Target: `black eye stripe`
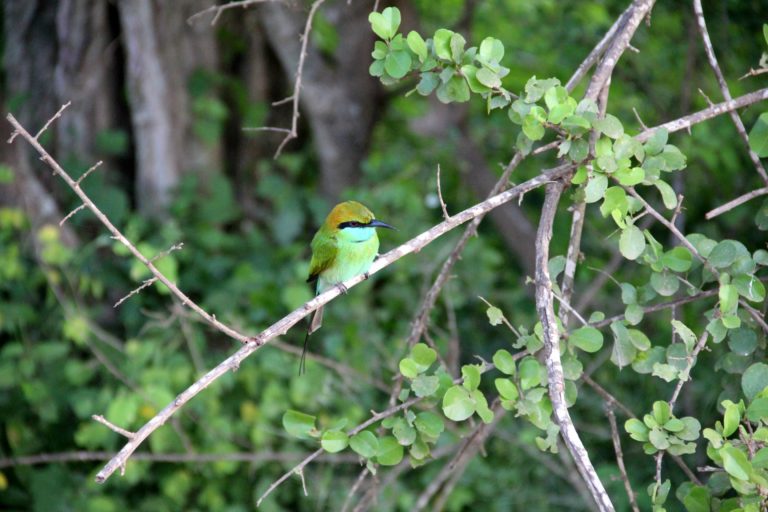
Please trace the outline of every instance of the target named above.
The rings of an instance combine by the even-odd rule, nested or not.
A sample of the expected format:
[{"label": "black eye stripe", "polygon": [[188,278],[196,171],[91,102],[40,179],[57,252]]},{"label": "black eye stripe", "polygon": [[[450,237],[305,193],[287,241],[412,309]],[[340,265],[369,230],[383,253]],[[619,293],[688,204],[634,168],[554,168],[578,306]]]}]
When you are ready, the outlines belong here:
[{"label": "black eye stripe", "polygon": [[357,221],[346,221],[348,222],[343,222],[338,225],[338,229],[342,229],[350,227],[364,227],[368,225]]}]

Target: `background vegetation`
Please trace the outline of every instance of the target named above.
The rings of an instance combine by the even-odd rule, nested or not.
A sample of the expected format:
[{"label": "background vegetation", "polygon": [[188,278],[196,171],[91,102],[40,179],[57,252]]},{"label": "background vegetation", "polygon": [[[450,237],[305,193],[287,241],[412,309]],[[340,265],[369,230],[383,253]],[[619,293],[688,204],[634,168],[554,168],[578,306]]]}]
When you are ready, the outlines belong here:
[{"label": "background vegetation", "polygon": [[[291,104],[273,105],[293,92],[309,2],[263,3],[189,19],[211,5],[208,1],[7,2],[2,5],[4,66],[0,91],[5,108],[34,134],[67,100],[73,103],[39,140],[75,179],[103,160],[83,182],[84,191],[146,256],[183,244],[157,260],[158,268],[204,309],[242,333],[255,334],[312,297],[305,281],[311,236],[334,203],[356,198],[400,230],[381,234],[383,252],[443,221],[435,176],[439,164],[443,199],[452,214],[483,200],[514,153],[520,129],[501,108],[487,113],[485,100],[443,104],[434,95],[406,94],[419,83],[415,73],[386,87],[369,74],[376,37],[367,19],[374,2],[327,1],[316,11],[304,65],[297,135],[273,158],[286,133],[242,130],[248,127],[292,127]],[[461,234],[459,229],[381,272],[328,305],[323,329],[313,336],[307,374],[297,376],[301,327],[267,345],[194,399],[148,439],[124,471],[99,486],[92,477],[126,440],[91,417],[97,414],[132,432],[241,345],[203,322],[158,283],[112,307],[151,275],[85,210],[58,224],[79,201],[21,139],[0,149],[0,428],[0,507],[11,510],[250,510],[271,484],[320,446],[307,424],[323,432],[350,429],[398,402],[389,398],[407,356],[416,367],[433,356],[412,352],[406,341],[424,295]],[[444,432],[415,427],[434,458],[418,459],[402,434],[407,413],[369,431],[409,447],[403,460],[357,446],[321,456],[270,494],[259,506],[264,510],[414,509],[587,510],[595,507],[564,446],[529,412],[497,405],[499,370],[477,378],[496,419],[484,430],[482,412],[457,422],[443,400],[450,378],[476,379],[463,365],[492,361],[500,348],[515,354],[537,342],[499,325],[501,313],[515,328],[531,334],[539,320],[534,303],[534,238],[544,194],[537,189],[495,211],[465,247],[418,341],[436,348],[441,384],[413,413],[433,412]],[[745,479],[718,449],[716,436],[695,437],[696,450],[682,457],[705,491],[694,491],[683,469],[665,456],[660,481],[671,481],[667,510],[764,510],[768,450],[760,436],[768,411],[747,412],[762,390],[745,387],[744,371],[765,360],[765,331],[741,306],[738,325],[712,334],[676,404],[675,417],[690,417],[727,438],[750,460]],[[521,94],[531,77],[558,77],[563,84],[627,6],[627,2],[536,2],[399,1],[404,36],[413,29],[428,39],[441,27],[463,34],[469,48],[492,36],[505,47],[503,88]],[[660,2],[639,29],[612,76],[607,108],[629,134],[701,109],[724,99],[707,61],[690,2]],[[765,186],[727,114],[668,137],[687,157],[687,170],[664,176],[684,202],[674,221],[683,233],[741,242],[753,267],[740,272],[764,278],[768,204],[757,198],[708,221],[705,213],[742,194]],[[729,316],[717,284],[698,267],[677,273],[694,284],[657,296],[650,266],[621,257],[618,224],[597,205],[588,205],[571,305],[589,320],[625,313],[631,283],[643,308],[703,290],[716,290],[705,299],[643,315],[638,327],[660,351],[687,338],[670,320],[683,322],[699,337],[714,317]],[[624,338],[606,325],[597,351],[567,349],[584,367],[569,384],[579,392],[570,413],[617,511],[630,509],[614,450],[603,388],[640,418],[669,397],[677,383],[615,360]],[[761,63],[768,9],[762,2],[705,2],[703,6],[715,50],[733,97],[765,87],[767,74],[737,79]],[[609,399],[618,421],[626,471],[642,511],[651,508],[657,461],[624,428],[628,413]],[[569,211],[585,192],[576,185],[566,190],[555,221],[550,256],[566,256],[571,226]],[[522,162],[510,179],[517,184],[559,164],[554,151]],[[636,221],[669,251],[679,243],[667,229],[648,215]],[[739,111],[749,131],[765,108],[764,103]],[[660,193],[646,186],[642,196],[668,217]],[[736,275],[741,249],[717,267]],[[534,388],[520,381],[528,375],[519,364],[513,379],[522,391]],[[749,304],[765,317],[764,293]],[[580,101],[588,85],[585,78],[570,95]],[[628,431],[642,440],[644,427],[628,423]]]}]

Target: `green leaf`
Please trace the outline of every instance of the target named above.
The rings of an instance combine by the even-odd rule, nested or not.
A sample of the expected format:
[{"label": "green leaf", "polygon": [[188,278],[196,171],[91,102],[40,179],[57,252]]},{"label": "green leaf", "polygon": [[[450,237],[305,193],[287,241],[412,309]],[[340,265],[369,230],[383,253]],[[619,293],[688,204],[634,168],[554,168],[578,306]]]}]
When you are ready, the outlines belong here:
[{"label": "green leaf", "polygon": [[430,72],[426,72],[421,74],[421,78],[419,83],[416,89],[420,95],[425,96],[431,94],[440,83],[439,77],[436,73]]},{"label": "green leaf", "polygon": [[614,174],[614,178],[618,180],[620,184],[627,187],[636,185],[642,182],[645,178],[645,171],[640,167],[633,167],[629,168],[618,169]]},{"label": "green leaf", "polygon": [[680,439],[684,441],[694,441],[698,439],[701,428],[701,424],[696,418],[692,417],[685,417],[680,419],[684,425],[684,429],[676,433],[676,436]]},{"label": "green leaf", "polygon": [[692,256],[688,249],[681,246],[677,246],[664,254],[661,259],[661,263],[666,267],[675,272],[687,272],[690,268],[692,264]]},{"label": "green leaf", "polygon": [[661,194],[664,205],[667,209],[676,209],[678,201],[676,194],[669,184],[662,180],[658,180],[654,182],[654,184]]},{"label": "green leaf", "polygon": [[462,385],[470,391],[474,391],[479,386],[481,377],[481,369],[480,365],[470,364],[472,365],[463,365],[461,371],[463,380]]},{"label": "green leaf", "polygon": [[622,187],[616,186],[612,186],[605,191],[603,202],[600,207],[600,211],[604,218],[612,214],[613,211],[618,211],[622,217],[626,215],[629,207],[626,191]]},{"label": "green leaf", "polygon": [[736,310],[738,303],[738,292],[735,286],[730,284],[725,284],[720,286],[719,291],[720,309],[724,316],[731,314]]},{"label": "green leaf", "polygon": [[594,173],[589,179],[584,189],[585,195],[585,203],[593,203],[603,198],[608,185],[608,179],[604,174],[598,173]]},{"label": "green leaf", "polygon": [[437,414],[427,411],[425,411],[417,414],[414,424],[417,430],[431,438],[436,438],[444,431],[444,422]]},{"label": "green leaf", "polygon": [[480,390],[476,389],[471,393],[471,395],[476,404],[475,408],[478,415],[485,424],[488,424],[492,422],[494,418],[494,413],[488,406],[487,400],[484,395]]},{"label": "green leaf", "polygon": [[410,31],[406,39],[408,47],[419,57],[420,62],[424,62],[427,57],[427,48],[426,44],[424,40],[420,34],[414,31]]},{"label": "green leaf", "polygon": [[508,351],[504,349],[500,349],[494,354],[492,359],[493,363],[498,370],[507,375],[514,375],[516,370],[515,360],[513,356]]},{"label": "green leaf", "polygon": [[719,452],[723,460],[723,467],[730,476],[739,480],[745,481],[749,480],[749,476],[753,471],[752,467],[744,453],[730,444],[726,444]]},{"label": "green leaf", "polygon": [[682,500],[687,512],[711,512],[711,495],[709,489],[706,487],[693,485],[688,492],[682,499]]},{"label": "green leaf", "polygon": [[302,438],[306,438],[316,431],[315,422],[316,417],[294,410],[288,410],[283,414],[282,423],[284,428],[288,434],[295,437]]},{"label": "green leaf", "polygon": [[748,275],[742,274],[735,277],[733,281],[733,284],[740,295],[753,302],[763,302],[765,298],[765,286],[760,280],[753,275]]},{"label": "green leaf", "polygon": [[614,344],[610,360],[620,368],[628,365],[633,362],[637,354],[637,350],[633,344],[628,329],[620,322],[613,322],[610,327],[614,337]]},{"label": "green leaf", "polygon": [[637,227],[633,225],[630,225],[622,231],[619,242],[619,248],[622,255],[629,260],[635,260],[644,252],[646,245],[646,240],[641,230]]},{"label": "green leaf", "polygon": [[404,418],[398,418],[395,423],[392,429],[392,433],[398,441],[398,443],[404,446],[410,446],[416,439],[416,429],[408,423]]},{"label": "green leaf", "polygon": [[497,307],[493,306],[489,306],[486,311],[489,321],[490,325],[500,325],[503,321],[504,316],[502,311]]},{"label": "green leaf", "polygon": [[539,140],[544,137],[545,129],[541,121],[536,116],[533,108],[524,118],[522,128],[523,132],[530,140],[535,141]]},{"label": "green leaf", "polygon": [[569,341],[575,346],[588,353],[594,353],[601,349],[603,345],[603,335],[598,329],[589,326],[585,326],[575,330],[569,337]]},{"label": "green leaf", "polygon": [[688,353],[690,353],[695,345],[697,341],[696,336],[691,329],[686,326],[685,324],[678,320],[672,320],[671,323],[675,333],[680,337],[684,344]]},{"label": "green leaf", "polygon": [[541,382],[541,367],[539,361],[532,357],[526,357],[521,362],[519,366],[520,385],[524,391],[539,385]]},{"label": "green leaf", "polygon": [[595,121],[594,125],[597,130],[612,139],[617,139],[624,134],[624,128],[618,118],[610,114],[606,114],[604,118],[598,119]]},{"label": "green leaf", "polygon": [[724,268],[730,266],[738,258],[740,251],[738,245],[732,240],[723,240],[716,245],[711,251],[708,257],[709,263],[716,268]]},{"label": "green leaf", "polygon": [[454,33],[453,31],[445,29],[438,29],[433,36],[433,46],[436,54],[440,59],[451,60],[451,49],[450,45],[451,37]]},{"label": "green leaf", "polygon": [[544,79],[538,79],[534,76],[528,80],[525,86],[525,90],[526,94],[525,101],[529,103],[533,103],[541,99],[547,90],[560,84],[559,80],[554,78]]},{"label": "green leaf", "polygon": [[651,348],[651,343],[649,338],[642,331],[635,329],[627,329],[630,341],[634,347],[643,352]]},{"label": "green leaf", "polygon": [[419,372],[419,367],[413,359],[409,358],[405,358],[400,361],[399,366],[400,373],[405,377],[409,379],[413,379],[416,378]]},{"label": "green leaf", "polygon": [[728,336],[729,340],[728,345],[732,352],[742,356],[747,356],[753,353],[756,348],[758,343],[757,339],[757,335],[754,330],[747,328],[740,328],[729,331]]},{"label": "green leaf", "polygon": [[483,85],[489,88],[494,89],[501,87],[501,79],[498,74],[493,72],[486,68],[480,68],[476,73],[476,79]]},{"label": "green leaf", "polygon": [[686,157],[676,146],[667,144],[660,155],[664,163],[664,171],[670,171],[679,170],[686,167]]},{"label": "green leaf", "polygon": [[453,33],[450,40],[451,56],[452,60],[456,63],[460,63],[464,54],[464,49],[466,42],[465,38],[461,34],[457,33]]},{"label": "green leaf", "polygon": [[373,433],[369,431],[363,431],[349,438],[349,445],[351,449],[364,458],[369,459],[373,457],[377,454],[379,446],[379,441]]},{"label": "green leaf", "polygon": [[384,64],[385,71],[392,77],[398,79],[404,77],[410,70],[412,61],[409,53],[402,50],[392,51],[388,53],[385,59]]},{"label": "green leaf", "polygon": [[659,128],[654,131],[644,145],[644,149],[647,155],[657,155],[662,151],[667,143],[668,137],[668,130],[665,128]]},{"label": "green leaf", "polygon": [[625,320],[631,325],[638,325],[642,320],[644,316],[644,311],[643,307],[636,303],[634,304],[629,304],[625,309]]},{"label": "green leaf", "polygon": [[768,157],[768,111],[759,116],[749,134],[749,144],[751,149],[761,158]]},{"label": "green leaf", "polygon": [[729,437],[737,430],[741,419],[741,413],[738,405],[729,400],[724,400],[722,404],[724,408],[723,432],[722,433],[724,437]]},{"label": "green leaf", "polygon": [[664,401],[658,400],[660,401],[655,401],[652,407],[653,412],[653,416],[657,423],[657,424],[662,425],[666,423],[671,417],[671,410],[668,403]]},{"label": "green leaf", "polygon": [[572,115],[565,118],[561,123],[561,127],[569,133],[569,134],[578,136],[587,132],[591,127],[590,122],[585,118],[579,115]]},{"label": "green leaf", "polygon": [[675,380],[678,376],[678,370],[673,366],[668,364],[662,363],[654,363],[653,368],[652,375],[660,378],[668,382]]},{"label": "green leaf", "polygon": [[752,422],[756,423],[762,420],[768,420],[768,398],[756,398],[749,406],[746,411],[747,419]]},{"label": "green leaf", "polygon": [[[546,106],[550,110],[559,105],[566,103],[569,97],[567,90],[561,86],[556,86],[549,89],[545,92],[544,98]],[[574,105],[572,110],[576,111],[575,110],[576,105]]]},{"label": "green leaf", "polygon": [[459,385],[455,385],[448,389],[443,398],[442,409],[446,417],[454,421],[462,421],[470,417],[475,411],[475,404],[470,396],[469,391],[464,387]]},{"label": "green leaf", "polygon": [[675,294],[679,288],[680,282],[675,275],[665,271],[661,272],[654,272],[651,276],[650,282],[653,289],[661,295],[667,297]]},{"label": "green leaf", "polygon": [[504,55],[504,47],[501,41],[492,37],[486,37],[481,43],[479,49],[479,57],[482,62],[487,63],[496,63],[500,62]]},{"label": "green leaf", "polygon": [[764,363],[759,362],[753,364],[746,370],[742,376],[741,384],[744,395],[750,401],[754,399],[756,395],[765,389],[768,384],[768,365]]},{"label": "green leaf", "polygon": [[328,430],[322,436],[321,441],[321,445],[324,450],[330,453],[336,453],[342,451],[347,447],[349,439],[346,433],[338,430]]},{"label": "green leaf", "polygon": [[404,449],[402,445],[398,443],[397,439],[392,436],[385,436],[380,439],[376,457],[378,463],[384,466],[393,466],[398,464],[403,459]]},{"label": "green leaf", "polygon": [[[589,145],[587,141],[580,138],[572,140],[572,143],[568,153],[569,158],[574,162],[580,162],[587,158],[589,149]],[[572,183],[577,185],[581,183],[585,180],[587,175],[586,168],[580,167],[576,174],[574,176]],[[584,179],[580,181],[576,181],[580,176],[581,169],[584,169],[583,173]],[[550,116],[552,116],[552,112],[550,112]],[[551,118],[550,122],[554,122]]]},{"label": "green leaf", "polygon": [[648,442],[648,437],[649,429],[643,422],[637,419],[633,418],[626,421],[624,426],[626,430],[629,434],[631,438],[641,442]]},{"label": "green leaf", "polygon": [[517,388],[514,383],[510,379],[504,378],[497,378],[494,382],[496,388],[502,398],[506,400],[512,401],[516,401],[519,397],[519,392]]},{"label": "green leaf", "polygon": [[384,17],[383,13],[375,12],[370,12],[368,19],[375,34],[381,38],[386,40],[390,39],[394,34],[391,30],[390,20]]},{"label": "green leaf", "polygon": [[649,441],[653,446],[659,450],[667,450],[670,446],[668,434],[658,427],[655,427],[650,430],[649,435]]},{"label": "green leaf", "polygon": [[456,75],[451,78],[447,82],[440,85],[437,90],[437,96],[439,101],[446,104],[454,102],[458,102],[459,103],[468,101],[470,97],[470,92],[468,84],[463,77]]},{"label": "green leaf", "polygon": [[417,365],[420,373],[427,370],[436,360],[437,354],[435,350],[423,343],[418,343],[411,349],[411,357]]},{"label": "green leaf", "polygon": [[435,394],[439,386],[439,378],[436,376],[419,375],[411,382],[411,388],[417,397],[425,397]]}]

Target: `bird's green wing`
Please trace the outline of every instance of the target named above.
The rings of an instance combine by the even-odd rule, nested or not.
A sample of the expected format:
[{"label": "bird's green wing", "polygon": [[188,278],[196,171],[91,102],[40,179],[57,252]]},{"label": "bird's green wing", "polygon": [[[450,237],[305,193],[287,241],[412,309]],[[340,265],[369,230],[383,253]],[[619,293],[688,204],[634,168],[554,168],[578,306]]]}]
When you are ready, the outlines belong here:
[{"label": "bird's green wing", "polygon": [[311,244],[312,254],[307,282],[311,282],[316,281],[318,277],[321,273],[332,265],[336,257],[338,250],[337,242],[334,237],[318,232],[313,239]]}]

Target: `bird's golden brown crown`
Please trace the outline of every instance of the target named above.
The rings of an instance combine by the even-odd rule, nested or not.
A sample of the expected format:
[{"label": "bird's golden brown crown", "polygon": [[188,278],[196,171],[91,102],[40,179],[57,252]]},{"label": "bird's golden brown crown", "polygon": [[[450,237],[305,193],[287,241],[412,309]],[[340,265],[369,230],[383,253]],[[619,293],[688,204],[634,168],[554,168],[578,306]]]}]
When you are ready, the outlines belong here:
[{"label": "bird's golden brown crown", "polygon": [[326,226],[330,228],[336,228],[341,224],[347,222],[358,222],[361,224],[369,224],[374,218],[373,213],[360,203],[355,201],[346,201],[336,205],[329,214],[325,222]]}]

